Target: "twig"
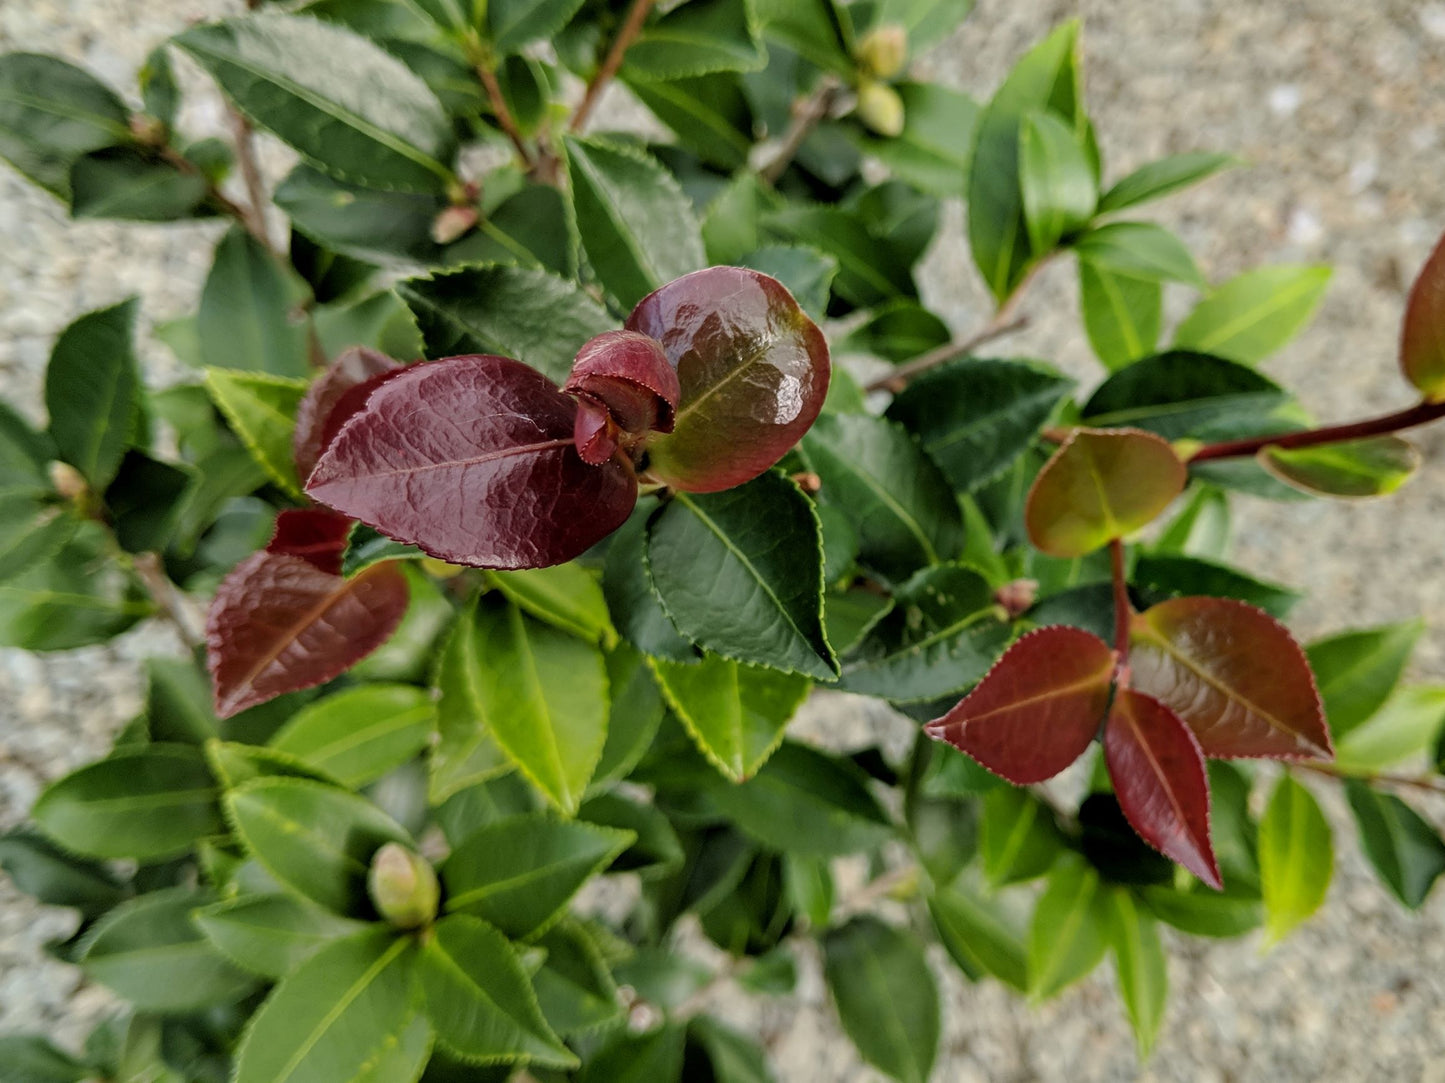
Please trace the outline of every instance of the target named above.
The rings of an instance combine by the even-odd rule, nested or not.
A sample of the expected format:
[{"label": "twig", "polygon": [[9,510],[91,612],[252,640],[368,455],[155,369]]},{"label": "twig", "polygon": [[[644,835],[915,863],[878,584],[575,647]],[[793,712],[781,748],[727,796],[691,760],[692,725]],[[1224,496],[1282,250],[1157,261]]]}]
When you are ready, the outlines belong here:
[{"label": "twig", "polygon": [[829,113],[841,89],[841,85],[836,78],[825,74],[813,94],[798,103],[794,109],[790,124],[783,137],[779,151],[760,171],[760,176],[770,184],[776,183],[814,129]]},{"label": "twig", "polygon": [[1267,446],[1289,449],[1341,442],[1396,432],[1430,422],[1445,416],[1445,402],[1435,403],[1423,401],[1414,406],[1388,415],[1352,423],[1280,434],[1209,444],[1196,451],[1187,461],[1191,463],[1223,458],[1251,456]]},{"label": "twig", "polygon": [[167,621],[173,626],[184,644],[191,650],[196,650],[204,644],[204,638],[198,630],[194,618],[179,591],[164,573],[159,557],[153,551],[135,555],[132,560],[132,566],[151,598]]},{"label": "twig", "polygon": [[484,88],[496,119],[502,130],[514,147],[525,166],[530,170],[534,168],[536,163],[535,157],[527,145],[511,113],[494,72],[486,63],[479,62],[475,66],[475,71]]},{"label": "twig", "polygon": [[1353,779],[1369,783],[1412,788],[1435,793],[1445,793],[1445,778],[1433,775],[1411,776],[1378,772],[1353,772],[1330,763],[1302,762],[1291,762],[1290,767],[1306,770],[1338,780],[1346,780]]},{"label": "twig", "polygon": [[640,33],[653,5],[653,0],[633,0],[629,10],[601,65],[588,83],[582,100],[569,122],[569,130],[575,132],[582,131],[602,92],[620,68],[626,52]]},{"label": "twig", "polygon": [[[206,198],[225,214],[232,218],[249,231],[252,230],[253,223],[246,209],[230,199],[213,183],[207,178]],[[191,175],[203,175],[200,168],[169,145],[158,147],[160,155],[166,162],[182,172]]]},{"label": "twig", "polygon": [[1117,655],[1115,666],[1115,678],[1118,688],[1125,689],[1129,683],[1129,646],[1132,612],[1125,575],[1125,553],[1122,538],[1111,538],[1110,547],[1115,618],[1115,648]]},{"label": "twig", "polygon": [[236,159],[245,185],[249,206],[242,209],[248,229],[274,255],[276,251],[270,240],[266,217],[267,197],[264,184],[256,161],[252,127],[249,122],[239,111],[233,107],[229,109],[235,146]]}]

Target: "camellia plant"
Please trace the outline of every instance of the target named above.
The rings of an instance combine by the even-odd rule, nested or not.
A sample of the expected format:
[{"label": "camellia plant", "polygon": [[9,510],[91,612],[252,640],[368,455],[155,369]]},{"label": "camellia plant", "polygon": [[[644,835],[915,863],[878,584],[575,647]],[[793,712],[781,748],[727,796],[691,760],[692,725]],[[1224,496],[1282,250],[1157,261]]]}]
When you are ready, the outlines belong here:
[{"label": "camellia plant", "polygon": [[[1311,788],[1341,784],[1383,886],[1414,909],[1445,868],[1445,843],[1399,793],[1443,788],[1445,689],[1399,686],[1419,623],[1346,631],[1302,648],[1282,622],[1299,594],[1227,565],[1231,491],[1282,499],[1388,494],[1418,466],[1400,431],[1445,415],[1445,245],[1422,269],[1406,306],[1399,358],[1420,404],[1385,417],[1320,428],[1257,364],[1308,322],[1329,277],[1324,267],[1268,266],[1211,286],[1180,241],[1140,208],[1233,163],[1215,152],[1168,157],[1108,183],[1083,97],[1073,23],[1029,51],[987,103],[908,77],[908,60],[953,30],[967,6],[942,0],[489,0],[318,0],[188,29],[153,52],[130,99],[63,59],[0,56],[0,155],[82,218],[227,219],[194,314],[155,328],[195,378],[153,389],[137,370],[133,300],[82,316],[58,335],[46,374],[44,426],[0,408],[0,643],[44,652],[105,642],[150,617],[168,622],[192,653],[148,662],[145,707],[107,756],[50,784],[25,827],[0,838],[0,862],[23,892],[78,913],[76,933],[50,949],[129,1004],[76,1051],[35,1036],[0,1037],[0,1078],[336,1083],[773,1079],[764,1048],[711,1014],[721,989],[784,997],[816,959],[858,1055],[892,1078],[922,1083],[933,1071],[942,1019],[925,945],[937,941],[964,975],[1050,998],[1111,957],[1142,1057],[1156,1041],[1168,989],[1161,923],[1190,936],[1281,938],[1319,908],[1332,875],[1332,837]],[[1036,273],[1067,258],[1078,268],[1083,330],[1108,375],[1087,394],[1045,362],[978,356],[1017,326]],[[970,251],[998,310],[963,340],[920,302],[914,269],[952,197],[966,200]],[[895,719],[865,748],[827,734],[828,699],[808,737],[788,725],[812,690],[881,699]],[[234,139],[190,139],[178,123],[180,55],[213,79],[232,112]],[[653,114],[667,138],[587,134],[603,90],[620,82]],[[253,129],[269,131],[300,157],[271,189],[255,164]],[[1163,283],[1195,289],[1200,299],[1162,345]]]}]

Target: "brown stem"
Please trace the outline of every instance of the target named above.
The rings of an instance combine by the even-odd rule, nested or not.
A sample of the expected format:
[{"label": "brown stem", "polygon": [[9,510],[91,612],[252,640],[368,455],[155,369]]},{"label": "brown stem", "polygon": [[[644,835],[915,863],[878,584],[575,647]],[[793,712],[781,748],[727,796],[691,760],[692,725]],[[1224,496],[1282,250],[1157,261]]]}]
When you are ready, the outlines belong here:
[{"label": "brown stem", "polygon": [[525,166],[530,170],[535,166],[535,157],[527,145],[511,113],[494,72],[486,63],[479,62],[475,66],[476,73],[484,88],[495,117],[502,130],[512,144]]},{"label": "brown stem", "polygon": [[[220,211],[235,220],[250,231],[253,224],[250,216],[244,208],[227,197],[208,178],[207,183],[206,198]],[[201,169],[173,148],[167,145],[159,148],[159,152],[165,161],[182,172],[191,175],[201,175]]]},{"label": "brown stem", "polygon": [[824,75],[814,93],[797,103],[793,110],[790,124],[783,137],[779,151],[760,171],[761,177],[770,184],[776,183],[814,129],[828,115],[840,92],[841,86],[837,79],[830,75]]},{"label": "brown stem", "polygon": [[271,243],[265,213],[267,198],[264,184],[256,160],[252,128],[248,120],[235,108],[229,109],[235,146],[236,158],[247,194],[248,206],[241,208],[247,228],[274,255],[276,250]]},{"label": "brown stem", "polygon": [[134,570],[162,615],[175,629],[184,644],[194,651],[203,645],[204,639],[197,629],[197,624],[182,595],[165,574],[159,556],[153,552],[136,554],[131,562]]},{"label": "brown stem", "polygon": [[1264,447],[1297,448],[1333,443],[1392,433],[1431,422],[1445,416],[1445,402],[1435,403],[1423,401],[1414,406],[1391,414],[1346,424],[1273,435],[1208,444],[1189,457],[1188,462],[1254,455]]},{"label": "brown stem", "polygon": [[588,84],[581,102],[569,121],[569,130],[576,132],[582,131],[606,86],[614,77],[621,66],[626,52],[640,33],[653,5],[653,0],[633,0],[629,10],[601,65]]},{"label": "brown stem", "polygon": [[1423,775],[1415,776],[1394,774],[1385,772],[1353,772],[1330,763],[1297,762],[1289,764],[1291,767],[1306,770],[1338,780],[1354,779],[1369,783],[1412,788],[1437,793],[1445,793],[1445,778],[1433,775]]},{"label": "brown stem", "polygon": [[1128,663],[1130,630],[1133,613],[1129,598],[1125,573],[1125,552],[1123,540],[1115,537],[1110,543],[1115,619],[1116,681],[1119,688],[1127,688],[1129,681]]}]

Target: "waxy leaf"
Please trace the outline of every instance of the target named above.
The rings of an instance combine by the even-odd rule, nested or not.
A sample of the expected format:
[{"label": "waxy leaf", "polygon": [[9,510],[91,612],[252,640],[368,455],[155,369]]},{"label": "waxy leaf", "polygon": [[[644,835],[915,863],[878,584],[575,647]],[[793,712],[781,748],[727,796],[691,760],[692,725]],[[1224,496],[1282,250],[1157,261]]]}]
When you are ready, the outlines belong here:
[{"label": "waxy leaf", "polygon": [[1063,238],[1084,226],[1093,214],[1097,198],[1097,186],[1090,160],[1073,127],[1056,114],[1042,110],[1031,110],[1025,114],[1019,128],[1019,180],[1025,221],[1032,251],[1037,257],[1046,254]]},{"label": "waxy leaf", "polygon": [[229,97],[244,113],[298,150],[310,164],[339,178],[383,189],[420,192],[442,190],[449,179],[457,140],[445,111],[423,81],[394,56],[359,35],[336,25],[298,16],[254,14],[245,19],[198,27],[182,34],[174,41],[213,75]]},{"label": "waxy leaf", "polygon": [[141,386],[132,343],[137,302],[132,299],[110,308],[86,314],[66,328],[54,345],[45,376],[45,401],[50,420],[49,432],[59,457],[76,468],[93,488],[102,489],[115,476],[127,448],[132,444],[139,419]]},{"label": "waxy leaf", "polygon": [[529,615],[562,630],[610,649],[616,644],[617,635],[612,625],[605,597],[595,575],[576,563],[568,563],[551,567],[518,571],[495,571],[488,574],[487,581]]},{"label": "waxy leaf", "polygon": [[250,1021],[236,1054],[235,1083],[381,1083],[383,1079],[406,1080],[417,1078],[430,1050],[431,1028],[415,1014],[414,978],[417,950],[413,939],[396,937],[389,928],[377,927],[322,947],[278,985]]},{"label": "waxy leaf", "polygon": [[1363,849],[1379,876],[1406,907],[1419,910],[1436,880],[1445,870],[1445,843],[1437,831],[1412,808],[1395,796],[1378,793],[1359,779],[1346,780],[1346,794],[1360,830]]},{"label": "waxy leaf", "polygon": [[825,977],[844,1029],[864,1059],[901,1083],[926,1083],[932,1071],[941,1029],[938,992],[918,938],[888,926],[875,918],[861,917],[824,935]]},{"label": "waxy leaf", "polygon": [[481,917],[513,938],[538,936],[563,916],[567,903],[589,878],[604,869],[636,839],[635,833],[578,821],[563,821],[548,813],[532,813],[496,820],[470,833],[454,849],[439,871],[447,890],[446,910]]},{"label": "waxy leaf", "polygon": [[1344,632],[1310,644],[1306,649],[1307,660],[1316,679],[1331,734],[1338,740],[1357,728],[1379,710],[1397,684],[1424,628],[1424,621],[1415,620]]},{"label": "waxy leaf", "polygon": [[758,35],[752,0],[696,0],[685,6],[679,6],[645,27],[626,53],[626,72],[633,79],[657,80],[681,78],[723,71],[752,71],[763,67],[768,56]]},{"label": "waxy leaf", "polygon": [[617,1019],[621,1011],[617,986],[596,936],[588,925],[565,917],[537,942],[548,953],[543,967],[532,976],[533,986],[544,1017],[556,1032],[564,1036],[597,1029]]},{"label": "waxy leaf", "polygon": [[1082,556],[1143,527],[1156,518],[1183,489],[1188,472],[1167,442],[1141,430],[1079,430],[1075,430],[1039,473],[1029,493],[1024,517],[1032,544],[1047,555],[1068,558]]},{"label": "waxy leaf", "polygon": [[207,664],[214,684],[216,712],[222,719],[286,692],[319,685],[336,677],[388,639],[407,611],[408,583],[394,565],[378,564],[349,579],[326,573],[302,557],[261,552],[246,559],[223,580],[207,615]]},{"label": "waxy leaf", "polygon": [[186,850],[200,837],[217,833],[222,827],[215,783],[200,752],[190,745],[158,743],[123,748],[52,783],[36,802],[30,813],[44,833],[70,851],[100,858],[161,858]]},{"label": "waxy leaf", "polygon": [[1283,619],[1302,597],[1301,593],[1279,585],[1256,579],[1226,565],[1190,556],[1145,553],[1139,556],[1130,575],[1130,585],[1141,604],[1148,606],[1171,598],[1189,595],[1234,598],[1263,610],[1275,619]]},{"label": "waxy leaf", "polygon": [[544,1018],[517,951],[499,931],[476,917],[456,914],[439,922],[420,950],[419,983],[425,995],[427,1015],[436,1029],[439,1043],[464,1060],[483,1063],[512,1063],[523,1060],[556,1067],[575,1067],[578,1058],[562,1044]]},{"label": "waxy leaf", "polygon": [[1060,400],[1070,391],[1073,381],[1045,367],[1021,362],[965,359],[941,367],[914,380],[891,403],[886,414],[918,436],[929,456],[941,467],[956,490],[970,493],[999,475],[1030,445]]},{"label": "waxy leaf", "polygon": [[1277,781],[1259,826],[1259,856],[1263,897],[1267,915],[1267,929],[1270,942],[1278,941],[1313,914],[1323,902],[1333,873],[1334,858],[1331,829],[1316,801],[1306,788],[1286,773]]},{"label": "waxy leaf", "polygon": [[692,492],[713,492],[742,484],[772,466],[798,441],[817,417],[827,392],[830,369],[826,341],[783,286],[771,277],[743,268],[718,267],[686,275],[645,297],[630,314],[625,327],[657,340],[679,375],[680,395],[674,431],[649,442],[648,473],[664,483]]},{"label": "waxy leaf", "polygon": [[1166,704],[1193,730],[1206,757],[1330,758],[1332,750],[1320,699],[1302,649],[1283,626],[1262,611],[1232,599],[1192,597],[1163,602],[1134,617],[1131,633],[1131,687]]},{"label": "waxy leaf", "polygon": [[1203,755],[1197,738],[1172,710],[1152,697],[1127,688],[1117,691],[1103,735],[1105,761],[1120,805],[1127,819],[1144,840],[1218,890],[1223,886],[1209,836],[1210,796]]},{"label": "waxy leaf", "polygon": [[918,290],[910,268],[912,261],[893,239],[871,231],[859,213],[834,206],[809,206],[790,204],[768,214],[765,219],[766,231],[783,241],[817,250],[837,261],[837,276],[833,283],[834,296],[855,307],[871,307],[902,298],[917,298]]},{"label": "waxy leaf", "polygon": [[376,380],[401,369],[400,363],[375,350],[358,346],[343,351],[319,378],[310,384],[295,411],[293,450],[296,471],[303,483],[308,479],[320,456],[346,421],[365,404]]},{"label": "waxy leaf", "polygon": [[1112,212],[1166,195],[1198,181],[1225,167],[1235,164],[1239,161],[1230,155],[1206,152],[1191,152],[1171,156],[1148,163],[1120,180],[1101,197],[1098,208],[1100,214]]},{"label": "waxy leaf", "polygon": [[707,655],[702,661],[684,665],[653,660],[652,667],[664,696],[708,760],[733,782],[740,782],[755,774],[781,742],[785,727],[807,695],[811,684],[805,677],[743,664],[715,655]]},{"label": "waxy leaf", "polygon": [[369,800],[344,790],[307,779],[261,776],[227,793],[226,803],[231,823],[251,854],[283,886],[336,913],[369,917],[371,907],[366,897],[367,870],[375,851],[390,841],[411,845],[406,832]]},{"label": "waxy leaf", "polygon": [[327,942],[362,932],[366,926],[361,922],[342,917],[289,895],[271,894],[243,896],[206,906],[194,912],[194,921],[217,949],[244,970],[275,980],[283,978]]},{"label": "waxy leaf", "polygon": [[284,263],[242,227],[236,226],[221,239],[216,248],[213,264],[204,286],[195,323],[199,361],[204,366],[251,372],[265,372],[298,379],[310,375],[310,341],[308,321],[302,315],[303,306],[311,299],[311,290],[289,263]]},{"label": "waxy leaf", "polygon": [[355,523],[348,518],[324,508],[283,509],[277,516],[275,528],[265,552],[300,557],[329,575],[342,575],[344,558]]},{"label": "waxy leaf", "polygon": [[593,338],[579,351],[568,379],[563,388],[564,392],[590,396],[605,405],[613,420],[626,433],[642,433],[652,430],[662,433],[672,432],[680,391],[677,372],[657,341],[634,331],[611,331]]},{"label": "waxy leaf", "polygon": [[268,747],[294,756],[352,788],[374,781],[414,757],[428,745],[436,726],[436,709],[426,691],[403,684],[367,684],[326,697],[302,709],[271,740]]},{"label": "waxy leaf", "polygon": [[1112,371],[1123,369],[1155,349],[1162,325],[1163,295],[1161,284],[1153,278],[1123,273],[1113,267],[1096,263],[1081,253],[1078,264],[1081,311],[1086,332],[1092,348],[1104,366]]},{"label": "waxy leaf", "polygon": [[88,72],[53,56],[16,52],[0,57],[0,155],[32,181],[63,199],[68,196],[71,165],[87,152],[132,141],[126,106],[115,93]]},{"label": "waxy leaf", "polygon": [[1095,736],[1108,705],[1114,666],[1113,652],[1101,639],[1078,629],[1055,625],[1028,634],[1014,644],[967,697],[945,715],[927,724],[927,735],[948,742],[998,774],[1019,785],[1043,781],[1060,772],[1081,755]]},{"label": "waxy leaf", "polygon": [[674,661],[693,662],[699,654],[693,644],[681,635],[666,613],[652,585],[651,576],[644,559],[648,518],[654,508],[637,511],[609,542],[603,576],[603,589],[611,615],[623,637],[647,656]]},{"label": "waxy leaf", "polygon": [[1088,974],[1104,957],[1108,944],[1109,914],[1106,895],[1095,870],[1080,858],[1071,856],[1056,864],[1044,892],[1037,902],[1030,928],[1027,947],[1030,997],[1036,1000],[1047,999]]},{"label": "waxy leaf", "polygon": [[1423,266],[1411,288],[1402,322],[1400,350],[1400,364],[1405,377],[1430,400],[1437,401],[1445,390],[1445,236],[1441,237]]},{"label": "waxy leaf", "polygon": [[1318,266],[1279,265],[1259,268],[1232,278],[1203,299],[1175,330],[1175,345],[1253,365],[1283,346],[1309,321],[1323,296],[1331,275],[1330,267]]},{"label": "waxy leaf", "polygon": [[823,629],[820,527],[811,503],[792,482],[776,473],[768,473],[728,492],[700,495],[677,493],[649,525],[646,558],[653,585],[672,623],[692,641],[724,657],[831,680],[838,668]]},{"label": "waxy leaf", "polygon": [[481,655],[477,616],[477,602],[474,598],[458,616],[442,647],[433,682],[437,692],[437,720],[438,740],[432,751],[430,764],[429,797],[433,804],[439,804],[465,788],[505,773],[511,769],[510,762],[497,744],[489,725],[489,702],[484,696],[480,675],[488,668]]},{"label": "waxy leaf", "polygon": [[1136,902],[1134,895],[1125,890],[1115,888],[1110,897],[1112,907],[1109,937],[1113,951],[1120,989],[1141,1060],[1149,1057],[1163,1020],[1168,991],[1167,957],[1153,916]]},{"label": "waxy leaf", "polygon": [[306,486],[311,496],[393,537],[450,562],[497,568],[539,567],[569,561],[622,524],[635,503],[637,484],[630,464],[618,457],[597,468],[579,459],[573,440],[575,404],[544,376],[516,360],[474,354],[408,368],[379,386],[327,448]]},{"label": "waxy leaf", "polygon": [[1019,992],[1027,991],[1027,964],[1023,935],[1011,926],[1000,906],[964,887],[956,886],[936,891],[928,898],[928,908],[942,944],[962,970],[970,976],[990,974]]},{"label": "waxy leaf", "polygon": [[645,658],[626,644],[619,644],[607,654],[607,663],[611,709],[607,727],[607,737],[593,780],[594,787],[626,777],[650,748],[666,716],[666,704]]},{"label": "waxy leaf", "polygon": [[1284,410],[1290,395],[1276,383],[1250,367],[1220,358],[1178,349],[1139,360],[1112,374],[1082,407],[1083,420],[1097,429],[1132,425],[1172,441],[1187,437],[1205,440],[1220,440],[1278,432],[1287,425]]},{"label": "waxy leaf", "polygon": [[1394,492],[1414,474],[1421,462],[1420,452],[1405,439],[1393,434],[1305,448],[1264,447],[1256,457],[1269,473],[1290,485],[1313,495],[1354,498],[1378,496]]},{"label": "waxy leaf", "polygon": [[270,478],[290,495],[299,496],[301,492],[292,450],[296,411],[306,391],[305,381],[261,373],[209,368],[205,371],[207,390],[229,424]]}]

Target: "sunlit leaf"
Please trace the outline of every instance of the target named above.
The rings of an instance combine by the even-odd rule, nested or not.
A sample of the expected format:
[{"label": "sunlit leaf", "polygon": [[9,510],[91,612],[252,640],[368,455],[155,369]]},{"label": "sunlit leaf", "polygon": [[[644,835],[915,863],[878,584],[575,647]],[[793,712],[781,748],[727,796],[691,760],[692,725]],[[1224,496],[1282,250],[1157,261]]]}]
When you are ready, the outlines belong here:
[{"label": "sunlit leaf", "polygon": [[427,692],[406,684],[367,684],[329,696],[302,709],[269,741],[269,747],[291,754],[353,788],[371,782],[416,756],[429,744],[436,725],[436,710]]},{"label": "sunlit leaf", "polygon": [[1157,343],[1162,322],[1162,288],[1155,278],[1123,273],[1114,267],[1097,263],[1081,254],[1078,263],[1081,311],[1089,341],[1100,361],[1111,371],[1127,370],[1127,366],[1153,351]]},{"label": "sunlit leaf", "polygon": [[1259,857],[1269,940],[1274,941],[1281,939],[1315,912],[1323,902],[1333,873],[1334,857],[1331,829],[1315,799],[1305,787],[1286,774],[1281,776],[1274,788],[1259,827]]},{"label": "sunlit leaf", "polygon": [[1148,1057],[1156,1041],[1163,1019],[1168,990],[1167,957],[1154,920],[1150,913],[1136,903],[1134,896],[1125,890],[1115,889],[1110,896],[1112,907],[1110,936],[1121,993],[1141,1059]]},{"label": "sunlit leaf", "polygon": [[1336,758],[1343,770],[1373,772],[1393,766],[1427,749],[1435,742],[1445,723],[1445,685],[1413,685],[1398,689],[1368,719],[1339,737]]},{"label": "sunlit leaf", "polygon": [[1056,864],[1036,905],[1028,937],[1029,995],[1037,1001],[1048,998],[1090,973],[1106,954],[1109,917],[1107,896],[1094,869],[1078,857],[1071,857]]},{"label": "sunlit leaf", "polygon": [[1321,300],[1332,272],[1324,266],[1278,265],[1247,271],[1220,286],[1198,303],[1175,331],[1175,346],[1251,364],[1259,362],[1288,342],[1310,319]]},{"label": "sunlit leaf", "polygon": [[1097,198],[1097,188],[1090,162],[1071,125],[1057,115],[1041,109],[1025,112],[1019,128],[1019,181],[1026,226],[1033,255],[1045,255],[1065,236],[1079,230],[1093,214]]},{"label": "sunlit leaf", "polygon": [[215,947],[244,970],[274,979],[283,978],[317,950],[332,940],[357,934],[366,928],[362,922],[342,917],[290,895],[273,894],[269,895],[245,895],[203,907],[195,911],[194,920]]},{"label": "sunlit leaf", "polygon": [[296,412],[307,390],[304,381],[257,372],[247,372],[209,367],[206,371],[206,387],[230,426],[242,440],[256,461],[273,481],[289,494],[299,496],[301,491],[292,451]]},{"label": "sunlit leaf", "polygon": [[1148,163],[1121,179],[1101,197],[1098,209],[1101,214],[1115,211],[1166,195],[1205,178],[1221,169],[1237,163],[1238,159],[1230,155],[1206,152],[1191,152],[1171,156]]}]

